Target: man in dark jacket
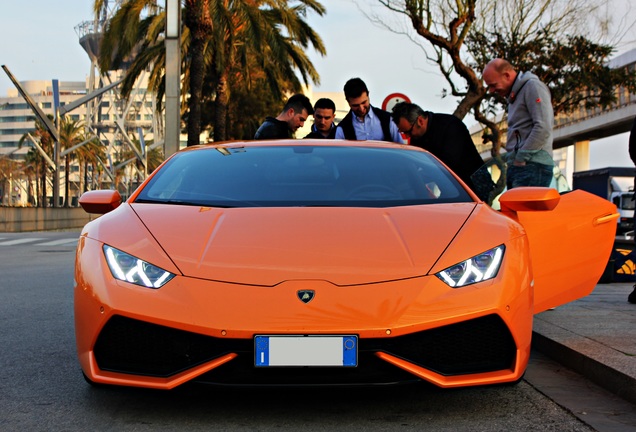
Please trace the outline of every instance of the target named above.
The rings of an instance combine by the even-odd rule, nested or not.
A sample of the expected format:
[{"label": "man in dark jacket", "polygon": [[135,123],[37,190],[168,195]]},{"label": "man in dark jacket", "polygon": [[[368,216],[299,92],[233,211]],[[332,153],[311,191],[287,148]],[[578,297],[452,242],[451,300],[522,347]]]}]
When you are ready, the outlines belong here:
[{"label": "man in dark jacket", "polygon": [[305,138],[324,139],[332,139],[335,137],[336,129],[336,125],[334,124],[336,107],[334,102],[328,98],[320,98],[314,105],[314,123],[312,126],[311,133],[305,136]]},{"label": "man in dark jacket", "polygon": [[[437,157],[464,181],[467,185],[479,195],[482,195],[476,189],[471,177],[484,163],[475,146],[468,130],[462,121],[453,115],[427,112],[414,103],[400,102],[393,107],[392,114],[393,119],[401,133],[411,137],[410,144],[425,149]],[[485,201],[488,196],[480,196]]]},{"label": "man in dark jacket", "polygon": [[276,118],[268,116],[258,129],[254,137],[255,140],[292,138],[293,133],[299,128],[303,126],[309,115],[314,113],[310,100],[304,94],[295,94],[289,98],[280,114]]}]

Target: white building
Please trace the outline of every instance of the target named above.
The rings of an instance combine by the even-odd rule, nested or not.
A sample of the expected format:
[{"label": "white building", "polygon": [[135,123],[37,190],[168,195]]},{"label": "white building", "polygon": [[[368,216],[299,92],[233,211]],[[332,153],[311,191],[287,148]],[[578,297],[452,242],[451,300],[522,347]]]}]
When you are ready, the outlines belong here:
[{"label": "white building", "polygon": [[[122,162],[121,155],[130,149],[129,142],[143,140],[147,142],[153,139],[157,128],[155,98],[146,91],[146,80],[142,79],[134,89],[130,97],[124,100],[116,89],[110,90],[89,102],[74,109],[64,115],[70,119],[83,122],[87,128],[86,134],[97,136],[106,148],[107,159],[102,162],[114,175],[116,165]],[[16,88],[10,89],[7,95],[0,97],[0,159],[23,162],[27,153],[34,146],[29,139],[25,140],[20,148],[20,140],[28,133],[35,132],[36,116]],[[29,186],[23,176],[16,171],[15,175],[0,175],[0,205],[28,206],[27,193]],[[21,81],[20,85],[45,114],[54,116],[54,104],[53,83],[49,81]],[[59,104],[63,107],[87,95],[90,91],[88,82],[59,82]],[[71,183],[70,194],[74,204],[83,191],[79,190],[79,166],[75,164],[71,166],[69,179]],[[60,166],[60,196],[64,197],[64,185],[65,179],[64,166]],[[121,78],[122,71],[110,71],[109,76],[112,83]],[[52,185],[48,185],[47,196],[52,197]],[[134,165],[130,164],[120,169],[128,169]],[[119,177],[126,181],[128,174]]]},{"label": "white building", "polygon": [[[0,97],[0,155],[5,155],[17,149],[20,140],[26,133],[34,131],[36,118],[33,112],[19,93],[17,89],[9,89],[7,97]],[[53,86],[51,81],[23,81],[19,83],[42,110],[46,114],[54,115],[53,100]],[[59,82],[60,105],[64,105],[86,95],[86,82]],[[71,117],[78,120],[84,120],[84,113],[71,113]]]}]

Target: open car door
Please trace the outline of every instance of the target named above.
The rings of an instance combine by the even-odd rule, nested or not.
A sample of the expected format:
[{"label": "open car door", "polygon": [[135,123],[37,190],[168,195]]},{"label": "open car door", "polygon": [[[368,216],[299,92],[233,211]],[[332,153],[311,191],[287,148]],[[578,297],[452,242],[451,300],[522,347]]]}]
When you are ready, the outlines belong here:
[{"label": "open car door", "polygon": [[534,310],[535,314],[580,298],[591,293],[605,270],[615,239],[618,214],[615,205],[604,199],[580,190],[576,190],[560,195],[555,189],[528,187],[509,190],[500,197],[501,211],[516,219],[525,229],[528,237],[534,278]]}]

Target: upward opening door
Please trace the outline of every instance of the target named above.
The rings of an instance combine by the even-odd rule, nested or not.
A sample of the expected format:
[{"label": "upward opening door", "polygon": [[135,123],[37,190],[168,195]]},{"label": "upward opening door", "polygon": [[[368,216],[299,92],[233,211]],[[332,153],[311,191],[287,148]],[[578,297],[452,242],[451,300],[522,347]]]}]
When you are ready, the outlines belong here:
[{"label": "upward opening door", "polygon": [[[577,190],[558,196],[556,191],[542,188],[518,188],[506,192],[500,199],[503,211],[510,212],[525,228],[529,241],[534,279],[534,310],[535,314],[580,298],[591,293],[599,280],[607,264],[615,239],[618,214],[615,205],[608,201],[583,191]],[[541,193],[545,194],[545,200],[536,199]],[[543,207],[542,203],[551,202]]]}]

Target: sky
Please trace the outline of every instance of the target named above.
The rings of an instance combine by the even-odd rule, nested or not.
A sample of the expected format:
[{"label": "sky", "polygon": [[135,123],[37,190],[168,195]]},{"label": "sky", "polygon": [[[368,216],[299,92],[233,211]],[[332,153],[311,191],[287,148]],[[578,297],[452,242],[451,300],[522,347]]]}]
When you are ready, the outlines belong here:
[{"label": "sky", "polygon": [[[409,24],[401,17],[378,6],[376,2],[368,0],[321,0],[328,13],[321,17],[312,13],[307,16],[308,23],[321,35],[328,54],[324,58],[311,51],[308,53],[321,77],[320,85],[313,85],[313,91],[326,92],[341,92],[344,84],[351,77],[361,77],[369,87],[371,104],[380,107],[385,97],[393,92],[403,93],[426,110],[451,113],[458,102],[454,99],[441,97],[443,89],[448,86],[435,67],[426,63],[421,48],[405,36],[387,30],[373,23],[363,14],[362,9],[369,14],[380,13],[384,22],[395,28],[408,28]],[[92,20],[92,0],[28,0],[24,1],[2,1],[0,8],[0,65],[5,65],[19,81],[37,80],[84,81],[91,70],[88,56],[81,47],[75,27],[82,22]],[[607,166],[632,166],[627,151],[627,133],[616,137],[592,142],[591,151],[592,168]],[[0,70],[0,96],[4,96],[13,85],[4,72]],[[636,31],[628,35],[628,39],[636,41]],[[628,4],[632,0],[614,0]],[[636,47],[635,42],[622,49]],[[467,118],[466,122],[469,127],[473,124]]]}]

